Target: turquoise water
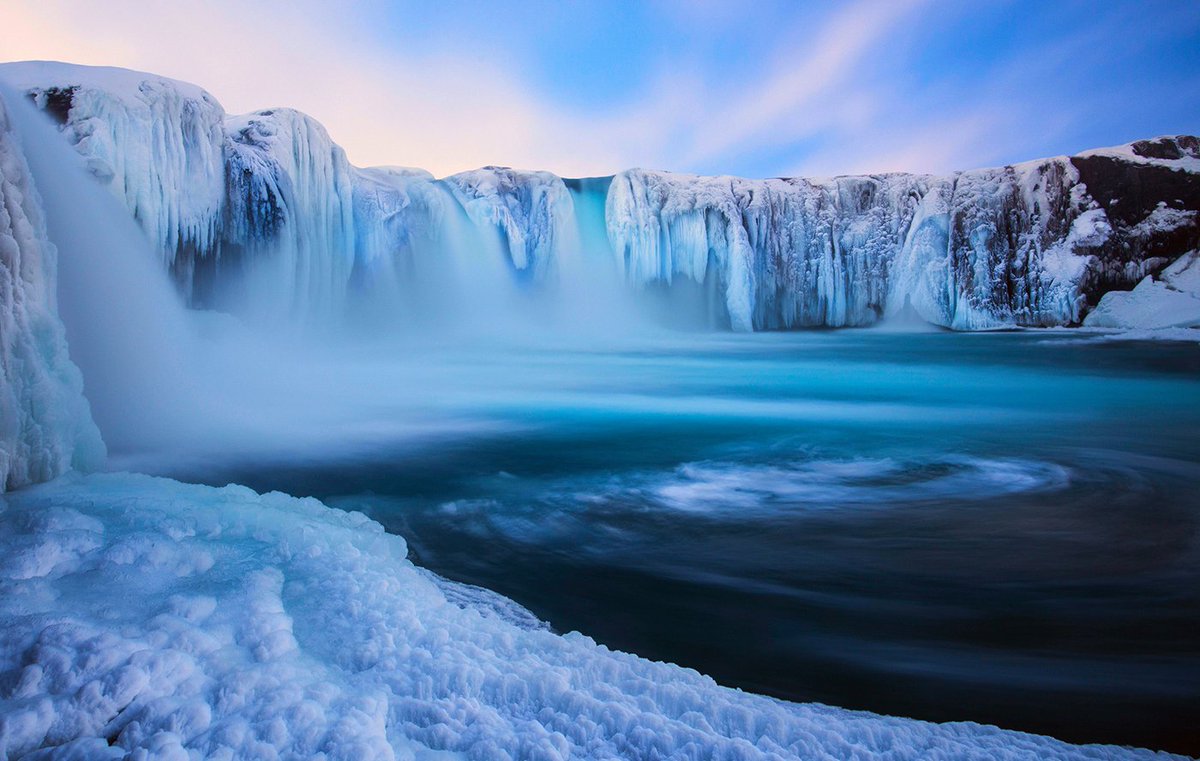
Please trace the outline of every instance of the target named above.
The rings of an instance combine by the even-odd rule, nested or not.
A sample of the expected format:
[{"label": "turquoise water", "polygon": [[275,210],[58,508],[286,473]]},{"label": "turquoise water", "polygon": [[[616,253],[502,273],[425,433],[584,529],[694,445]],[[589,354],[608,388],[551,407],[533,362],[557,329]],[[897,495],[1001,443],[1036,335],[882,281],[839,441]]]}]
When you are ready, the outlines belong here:
[{"label": "turquoise water", "polygon": [[612,647],[693,667],[729,685],[782,697],[936,720],[974,720],[1081,741],[1106,741],[1199,753],[1200,659],[1200,345],[1120,342],[1062,332],[964,334],[834,331],[795,334],[688,336],[603,347],[529,346],[519,350],[444,347],[413,363],[423,421],[454,422],[445,436],[388,438],[388,406],[377,408],[382,435],[370,445],[283,461],[243,456],[236,465],[174,466],[173,476],[319,496],[335,506],[364,511],[408,540],[414,560],[448,577],[496,589],[525,605],[558,630],[579,630]]}]

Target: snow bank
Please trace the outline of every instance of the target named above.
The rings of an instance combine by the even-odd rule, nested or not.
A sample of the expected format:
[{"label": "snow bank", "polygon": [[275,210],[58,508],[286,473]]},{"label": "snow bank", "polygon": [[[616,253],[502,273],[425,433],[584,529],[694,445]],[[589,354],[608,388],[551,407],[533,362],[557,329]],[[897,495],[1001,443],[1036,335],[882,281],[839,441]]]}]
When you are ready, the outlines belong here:
[{"label": "snow bank", "polygon": [[11,128],[4,94],[0,92],[0,491],[55,477],[71,467],[92,468],[104,458],[104,448],[83,396],[81,374],[68,357],[65,332],[56,310],[56,251],[47,238],[42,210],[20,143]]},{"label": "snow bank", "polygon": [[1200,251],[1194,251],[1181,257],[1169,266],[1158,276],[1147,276],[1130,291],[1115,291],[1107,293],[1083,323],[1088,327],[1151,330],[1174,328],[1200,328]]},{"label": "snow bank", "polygon": [[472,759],[642,758],[1147,759],[1166,755],[1107,746],[1070,746],[1056,740],[967,723],[938,725],[811,705],[792,704],[723,688],[693,671],[609,650],[576,633],[558,637],[516,608],[474,589],[435,579],[406,560],[405,542],[362,516],[279,494],[258,495],[240,486],[215,489],[141,476],[107,474],[63,479],[5,496],[0,503],[0,754],[12,758],[298,758],[355,759],[436,758],[432,751],[450,751]]}]

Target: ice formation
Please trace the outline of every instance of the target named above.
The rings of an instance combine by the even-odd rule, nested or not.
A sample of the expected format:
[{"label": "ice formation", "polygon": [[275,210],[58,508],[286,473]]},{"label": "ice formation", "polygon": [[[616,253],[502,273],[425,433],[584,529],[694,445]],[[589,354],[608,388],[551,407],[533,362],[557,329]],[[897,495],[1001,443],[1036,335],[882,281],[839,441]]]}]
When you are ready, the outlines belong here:
[{"label": "ice formation", "polygon": [[[824,180],[708,178],[635,170],[616,176],[608,196],[608,232],[628,280],[665,283],[681,276],[699,282],[715,277],[732,327],[745,330],[870,324],[908,308],[930,323],[961,330],[1010,325],[1077,325],[1096,289],[1134,281],[1165,261],[1155,257],[1160,250],[1175,250],[1200,236],[1200,228],[1184,209],[1134,211],[1135,220],[1112,219],[1093,194],[1098,186],[1111,207],[1123,199],[1099,170],[1064,157],[997,169],[978,170],[942,177],[897,174]],[[1200,177],[1190,172],[1190,160],[1167,166],[1131,164],[1127,166],[1181,175],[1176,183],[1164,183],[1171,204],[1200,208]],[[1144,222],[1158,212],[1165,224],[1149,231]],[[1119,159],[1095,156],[1090,161],[1119,163]]]},{"label": "ice formation", "polygon": [[363,516],[278,494],[259,495],[239,486],[216,489],[133,475],[71,476],[2,497],[0,524],[0,756],[31,759],[127,758],[524,759],[599,758],[792,759],[1167,759],[1168,755],[1111,746],[1072,746],[1055,740],[968,723],[936,724],[780,701],[724,688],[696,672],[610,650],[579,634],[555,635],[525,613],[476,590],[436,580],[407,561],[404,541]]},{"label": "ice formation", "polygon": [[354,265],[355,247],[354,186],[350,164],[341,148],[333,144],[324,128],[312,118],[290,109],[273,109],[225,119],[227,159],[214,165],[227,173],[228,206],[222,242],[226,250],[209,256],[235,256],[251,273],[248,296],[259,308],[303,319],[341,311]]},{"label": "ice formation", "polygon": [[37,105],[51,113],[62,125],[63,132],[86,160],[89,170],[123,199],[152,241],[159,247],[168,266],[181,268],[188,276],[194,258],[214,249],[226,198],[224,110],[209,94],[195,85],[109,67],[84,67],[52,62],[4,65],[4,78],[13,88],[29,92]]},{"label": "ice formation", "polygon": [[110,182],[144,226],[193,304],[223,303],[231,293],[264,312],[325,322],[368,295],[375,301],[419,308],[423,287],[411,282],[421,272],[487,281],[496,291],[534,286],[585,293],[597,273],[580,263],[601,256],[629,290],[690,290],[699,294],[713,323],[739,330],[864,325],[905,313],[954,329],[1078,324],[1105,291],[1128,288],[1200,243],[1200,226],[1191,212],[1200,211],[1200,145],[1194,137],[1170,137],[1064,157],[940,177],[897,174],[816,180],[790,179],[751,180],[630,170],[611,179],[563,180],[551,174],[490,167],[437,180],[424,173],[354,168],[317,122],[287,109],[230,117],[200,88],[137,72],[40,63],[0,66],[0,74],[54,115],[98,176]]},{"label": "ice formation", "polygon": [[10,127],[4,92],[0,92],[0,491],[55,477],[71,467],[90,468],[104,458],[104,448],[82,393],[82,376],[68,356],[65,332],[56,312],[56,251],[47,238],[40,201],[19,141]]}]

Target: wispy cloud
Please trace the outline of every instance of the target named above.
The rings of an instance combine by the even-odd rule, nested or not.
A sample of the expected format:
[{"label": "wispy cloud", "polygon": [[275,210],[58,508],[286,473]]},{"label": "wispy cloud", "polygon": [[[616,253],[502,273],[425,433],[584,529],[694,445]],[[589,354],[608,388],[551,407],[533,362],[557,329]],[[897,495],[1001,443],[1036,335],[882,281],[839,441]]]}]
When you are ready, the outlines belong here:
[{"label": "wispy cloud", "polygon": [[840,9],[817,30],[793,30],[778,43],[771,55],[773,63],[760,79],[743,83],[715,113],[706,114],[699,124],[693,137],[689,162],[710,159],[736,146],[785,134],[792,140],[801,139],[839,122],[858,119],[871,107],[864,102],[865,93],[856,86],[855,75],[865,61],[894,30],[896,22],[916,12],[926,4],[925,0],[867,0]]}]

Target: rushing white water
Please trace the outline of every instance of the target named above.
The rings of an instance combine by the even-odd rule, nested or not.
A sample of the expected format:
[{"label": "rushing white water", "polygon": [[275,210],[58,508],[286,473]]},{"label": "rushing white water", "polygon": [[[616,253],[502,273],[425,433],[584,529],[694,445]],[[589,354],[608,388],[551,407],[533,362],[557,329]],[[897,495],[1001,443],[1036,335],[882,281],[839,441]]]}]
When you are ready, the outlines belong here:
[{"label": "rushing white water", "polygon": [[99,187],[83,168],[81,158],[61,139],[45,116],[20,100],[10,112],[43,202],[49,236],[58,249],[59,313],[66,327],[71,357],[83,370],[85,391],[106,441],[118,449],[135,441],[147,446],[155,444],[188,413],[183,400],[200,398],[194,377],[189,371],[195,343],[183,308],[146,237],[118,201]]},{"label": "rushing white water", "polygon": [[14,114],[10,102],[20,108],[19,101],[0,87],[0,491],[55,477],[69,468],[92,468],[104,457],[104,449],[82,394],[82,379],[76,366],[69,360],[64,331],[56,312],[56,250],[47,238],[41,198],[33,182],[21,140],[10,126]]}]

